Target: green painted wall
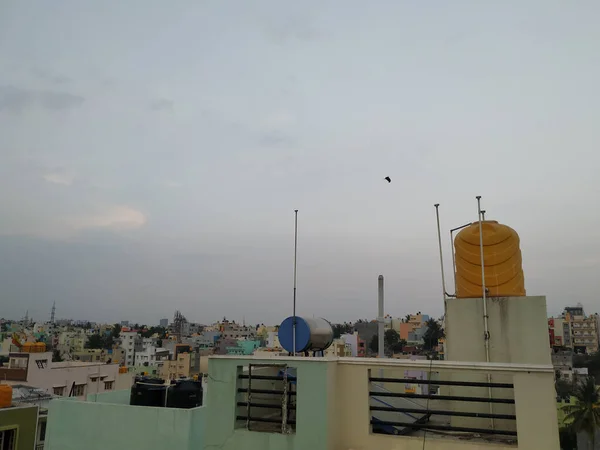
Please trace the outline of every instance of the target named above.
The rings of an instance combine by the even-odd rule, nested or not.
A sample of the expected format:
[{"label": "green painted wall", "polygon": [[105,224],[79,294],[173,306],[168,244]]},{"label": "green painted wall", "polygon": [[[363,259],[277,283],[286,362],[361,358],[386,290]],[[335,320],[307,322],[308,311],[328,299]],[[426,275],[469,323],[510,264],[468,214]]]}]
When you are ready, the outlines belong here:
[{"label": "green painted wall", "polygon": [[279,433],[251,431],[236,427],[237,378],[238,368],[251,362],[255,364],[277,364],[277,359],[247,359],[211,358],[209,362],[210,380],[205,395],[205,406],[189,410],[178,409],[138,407],[129,405],[129,391],[114,391],[88,396],[87,402],[64,399],[52,400],[49,408],[46,450],[80,450],[84,442],[87,450],[125,449],[130,450],[162,450],[166,449],[189,450],[217,449],[222,450],[327,450],[333,447],[332,434],[336,430],[335,415],[333,410],[336,362],[324,359],[310,358],[294,360],[290,365],[298,370],[296,433],[285,435]]},{"label": "green painted wall", "polygon": [[38,416],[38,406],[29,406],[27,407],[13,407],[0,409],[0,430],[10,428],[15,424],[18,428],[17,445],[15,450],[30,450],[34,448],[36,437],[36,431]]},{"label": "green painted wall", "polygon": [[328,428],[330,419],[328,415],[328,370],[333,370],[335,365],[325,360],[313,359],[293,361],[294,365],[297,369],[298,382],[297,391],[297,434],[284,435],[276,433],[256,432],[243,429],[235,429],[236,406],[237,396],[237,367],[243,364],[277,364],[277,360],[268,359],[262,360],[254,359],[250,360],[210,358],[209,363],[209,372],[211,376],[206,394],[207,399],[206,404],[211,409],[207,417],[205,438],[206,448],[217,448],[223,450],[262,450],[266,449],[289,450],[329,450]]},{"label": "green painted wall", "polygon": [[[158,450],[170,449],[185,450],[198,450],[203,448],[203,441],[205,417],[205,407],[190,409],[152,408],[116,404],[98,403],[91,401],[86,402],[57,399],[50,402],[46,444],[45,450],[80,450],[84,448],[91,450],[97,449]],[[113,397],[114,401],[119,400],[119,395],[115,392]]]},{"label": "green painted wall", "polygon": [[129,405],[130,401],[130,389],[122,390],[109,391],[97,394],[89,394],[86,401],[91,402],[111,404]]}]

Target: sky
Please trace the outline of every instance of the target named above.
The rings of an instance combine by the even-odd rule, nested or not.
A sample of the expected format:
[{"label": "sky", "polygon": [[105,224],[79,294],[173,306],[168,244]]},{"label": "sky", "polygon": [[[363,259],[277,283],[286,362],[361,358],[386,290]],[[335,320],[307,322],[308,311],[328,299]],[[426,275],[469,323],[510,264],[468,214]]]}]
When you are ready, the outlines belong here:
[{"label": "sky", "polygon": [[376,317],[378,274],[386,276],[386,313],[399,317],[419,311],[438,317],[443,311],[434,203],[439,203],[448,291],[452,291],[450,228],[477,220],[476,195],[481,195],[486,217],[510,225],[520,234],[527,294],[547,296],[548,314],[558,314],[563,306],[581,302],[588,312],[600,311],[599,151],[600,41],[598,1],[529,0],[432,2],[334,0],[225,2],[216,0],[42,1],[3,0],[0,9],[0,317],[48,319],[54,301],[57,318],[155,323],[179,310],[191,321],[206,323],[225,317],[250,323],[279,323],[292,313],[294,210],[298,209],[297,314],[324,317],[334,322]]}]

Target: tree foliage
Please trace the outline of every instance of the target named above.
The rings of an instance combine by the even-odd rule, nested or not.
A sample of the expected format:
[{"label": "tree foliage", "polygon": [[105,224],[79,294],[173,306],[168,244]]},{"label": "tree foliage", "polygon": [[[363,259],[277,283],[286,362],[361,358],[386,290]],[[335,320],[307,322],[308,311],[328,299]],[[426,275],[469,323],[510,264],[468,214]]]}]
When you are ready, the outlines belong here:
[{"label": "tree foliage", "polygon": [[158,334],[159,339],[164,339],[166,336],[166,328],[159,326],[154,326],[145,329],[140,333],[143,338],[149,338],[153,336],[154,334]]},{"label": "tree foliage", "polygon": [[102,336],[98,334],[94,334],[89,337],[89,338],[85,345],[86,348],[91,349],[101,349],[105,348],[106,343],[106,339]]},{"label": "tree foliage", "polygon": [[52,361],[55,362],[62,362],[63,360],[63,358],[61,356],[59,351],[58,350],[54,350],[53,352]]},{"label": "tree foliage", "polygon": [[341,337],[341,335],[345,334],[349,334],[353,332],[354,328],[353,324],[345,322],[342,324],[334,324],[332,325],[333,331],[333,335],[334,339]]},{"label": "tree foliage", "polygon": [[423,347],[426,350],[431,350],[438,345],[438,340],[444,337],[444,331],[438,322],[434,319],[429,319],[426,323],[427,329],[423,337],[424,344]]},{"label": "tree foliage", "polygon": [[[400,352],[405,345],[406,345],[406,341],[400,339],[400,337],[397,331],[393,329],[387,329],[384,333],[384,354],[389,355],[395,352]],[[370,350],[375,353],[378,353],[379,347],[378,336],[377,334],[373,336],[369,345]]]},{"label": "tree foliage", "polygon": [[600,396],[593,377],[588,377],[578,384],[573,393],[576,400],[575,404],[566,405],[562,407],[566,414],[565,417],[565,422],[571,429],[574,433],[585,432],[589,437],[592,444],[591,448],[595,448],[595,433],[600,427]]}]

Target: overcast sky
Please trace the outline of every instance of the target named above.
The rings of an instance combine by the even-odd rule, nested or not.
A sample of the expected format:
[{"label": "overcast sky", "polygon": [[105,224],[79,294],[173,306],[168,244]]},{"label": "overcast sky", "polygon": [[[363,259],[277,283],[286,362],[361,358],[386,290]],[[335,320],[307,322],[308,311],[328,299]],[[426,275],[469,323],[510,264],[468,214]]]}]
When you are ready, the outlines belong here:
[{"label": "overcast sky", "polygon": [[0,9],[0,317],[48,319],[53,300],[60,318],[154,323],[178,309],[191,320],[208,323],[223,316],[249,322],[278,323],[292,313],[294,209],[299,209],[298,313],[339,321],[376,316],[377,274],[386,275],[386,312],[398,317],[421,310],[437,317],[443,312],[434,205],[439,201],[447,270],[451,266],[448,229],[477,219],[475,195],[482,195],[487,216],[514,227],[521,235],[527,293],[547,295],[549,313],[558,314],[564,305],[582,302],[588,312],[600,311],[599,151],[600,3],[596,1],[533,0],[424,2],[410,1],[160,1],[140,0],[92,2],[3,0]]}]

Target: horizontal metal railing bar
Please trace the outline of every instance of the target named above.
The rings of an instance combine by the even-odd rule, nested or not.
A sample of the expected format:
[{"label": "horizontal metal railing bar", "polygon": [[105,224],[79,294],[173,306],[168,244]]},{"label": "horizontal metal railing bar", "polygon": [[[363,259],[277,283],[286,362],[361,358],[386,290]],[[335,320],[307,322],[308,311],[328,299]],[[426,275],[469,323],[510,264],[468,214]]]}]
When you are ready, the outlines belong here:
[{"label": "horizontal metal railing bar", "polygon": [[477,382],[455,381],[429,380],[421,380],[401,378],[370,377],[369,381],[373,382],[404,383],[424,385],[456,386],[482,387],[501,388],[513,389],[514,385],[511,383],[497,383]]},{"label": "horizontal metal railing bar", "polygon": [[420,398],[434,400],[449,400],[471,402],[491,403],[514,404],[516,400],[512,399],[493,398],[479,397],[465,397],[461,396],[439,395],[415,394],[402,393],[384,392],[376,392],[370,391],[369,395],[373,397],[390,397],[413,398]]},{"label": "horizontal metal railing bar", "polygon": [[[254,394],[255,393],[266,394],[281,395],[285,394],[283,390],[279,390],[259,389],[252,389],[254,388],[250,389],[250,393]],[[244,388],[238,388],[237,391],[239,393],[248,393],[248,389]],[[290,391],[287,392],[288,395],[296,395],[296,392]]]},{"label": "horizontal metal railing bar", "polygon": [[[263,408],[277,409],[281,410],[283,405],[279,404],[280,405],[274,404],[270,404],[260,403],[250,402],[250,407]],[[246,406],[249,404],[246,402],[237,402],[237,406]],[[296,408],[295,406],[291,405],[288,404],[287,409],[290,410],[295,410]]]},{"label": "horizontal metal railing bar", "polygon": [[[281,424],[282,420],[277,418],[272,418],[250,417],[249,420],[251,422],[255,422],[276,423]],[[236,416],[236,420],[248,420],[248,416]],[[287,424],[296,424],[296,421],[291,419],[287,419]]]},{"label": "horizontal metal railing bar", "polygon": [[[253,375],[251,376],[252,380],[284,380],[284,377],[279,375],[274,375],[270,376],[266,375]],[[240,379],[249,379],[250,377],[249,375],[245,374],[241,374],[237,377]],[[291,379],[295,380],[296,378],[295,376],[289,375],[288,374],[287,379]]]},{"label": "horizontal metal railing bar", "polygon": [[445,431],[450,431],[472,433],[517,436],[517,431],[504,430],[488,429],[482,428],[460,427],[445,425],[439,425],[428,423],[419,424],[421,423],[402,422],[388,421],[372,420],[369,422],[373,425],[396,426],[411,428],[427,429]]},{"label": "horizontal metal railing bar", "polygon": [[399,412],[408,413],[427,413],[431,415],[454,416],[463,417],[486,418],[509,420],[516,420],[516,415],[504,414],[476,413],[478,412],[461,412],[445,410],[424,409],[414,408],[399,408],[380,406],[373,406],[369,408],[372,411]]}]

